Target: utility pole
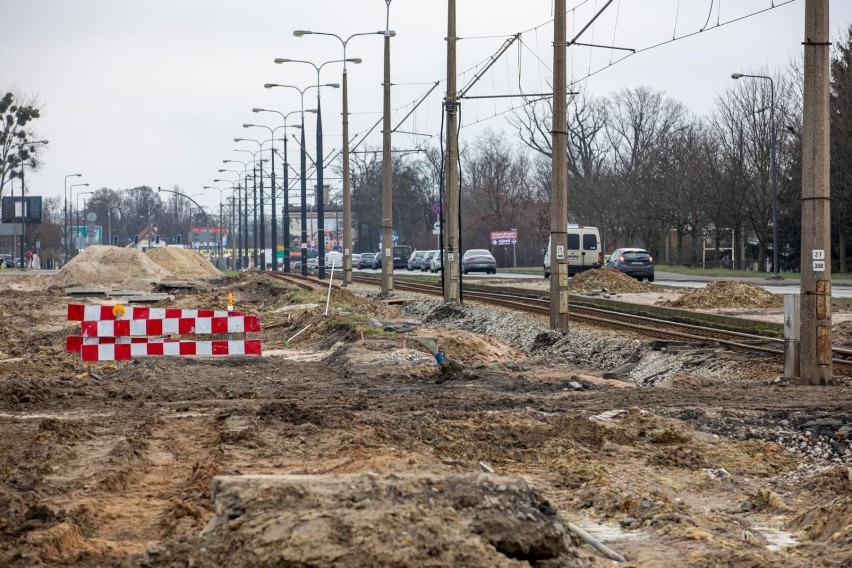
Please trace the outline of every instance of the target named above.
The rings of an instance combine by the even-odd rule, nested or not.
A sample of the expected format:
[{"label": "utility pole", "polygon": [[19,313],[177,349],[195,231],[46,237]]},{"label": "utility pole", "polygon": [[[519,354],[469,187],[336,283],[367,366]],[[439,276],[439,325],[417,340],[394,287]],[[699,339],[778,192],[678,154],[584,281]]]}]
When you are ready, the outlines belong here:
[{"label": "utility pole", "polygon": [[457,112],[458,108],[456,74],[456,0],[448,0],[447,66],[447,92],[445,101],[447,122],[446,139],[447,146],[446,155],[446,201],[442,206],[441,214],[445,215],[444,219],[445,233],[445,243],[442,261],[442,269],[444,273],[444,301],[454,303],[460,302],[460,287],[458,254],[459,226],[458,209],[459,197],[458,174],[458,154],[457,139],[458,133]]},{"label": "utility pole", "polygon": [[[349,136],[348,89],[348,74],[345,61],[342,73],[342,99],[343,161],[343,278],[342,286],[346,287],[352,283],[352,261],[351,212],[351,195]],[[345,42],[344,44],[344,61],[345,59]]]},{"label": "utility pole", "polygon": [[390,62],[390,43],[391,37],[389,25],[389,10],[391,0],[385,0],[387,5],[387,16],[384,40],[384,72],[383,89],[384,93],[383,124],[383,180],[382,203],[382,244],[380,252],[382,256],[382,294],[389,294],[393,289],[393,247],[392,188],[391,135],[391,95]]},{"label": "utility pole", "polygon": [[567,112],[566,79],[567,75],[566,0],[555,0],[554,39],[554,64],[552,130],[552,184],[550,256],[551,260],[550,305],[550,325],[551,329],[564,331],[568,329],[568,312],[567,212],[568,200],[567,175]]},{"label": "utility pole", "polygon": [[800,373],[802,381],[812,384],[827,384],[832,378],[831,313],[830,183],[829,70],[829,0],[805,0],[805,15],[803,118],[803,155],[801,284]]}]

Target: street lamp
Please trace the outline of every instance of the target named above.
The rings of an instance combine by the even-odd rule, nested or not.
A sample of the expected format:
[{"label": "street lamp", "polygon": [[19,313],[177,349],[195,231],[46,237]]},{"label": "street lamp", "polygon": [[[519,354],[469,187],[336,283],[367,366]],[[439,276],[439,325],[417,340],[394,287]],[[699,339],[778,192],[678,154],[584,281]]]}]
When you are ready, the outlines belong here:
[{"label": "street lamp", "polygon": [[[295,30],[292,34],[296,37],[302,37],[306,35],[320,35],[333,37],[340,41],[343,47],[342,94],[343,162],[343,221],[344,225],[343,236],[343,287],[347,286],[352,283],[351,243],[351,196],[349,138],[348,99],[348,90],[346,49],[349,41],[355,37],[370,35],[385,35],[386,31],[369,32],[352,34],[345,40],[336,34],[323,32],[317,32],[306,30]],[[396,32],[390,31],[392,38]]]},{"label": "street lamp", "polygon": [[234,270],[238,270],[241,266],[241,226],[242,222],[241,215],[241,201],[239,177],[239,173],[233,170],[228,170],[237,174],[236,186],[232,180],[214,179],[214,183],[230,183],[234,192],[231,197],[231,218],[229,226],[229,233],[231,247],[235,254],[232,255],[232,265]]},{"label": "street lamp", "polygon": [[[340,84],[332,83],[321,85],[312,85],[301,89],[292,85],[266,83],[263,87],[268,89],[276,87],[287,88],[291,88],[296,90],[300,93],[301,132],[300,151],[301,173],[301,225],[302,275],[307,276],[307,195],[306,160],[304,118],[305,109],[304,106],[304,95],[307,90],[311,88],[319,88],[323,86],[334,88],[339,88]],[[319,156],[317,161],[321,163],[323,157]],[[317,112],[319,124],[319,107]],[[321,132],[318,132],[318,139],[319,139]]]},{"label": "street lamp", "polygon": [[[79,209],[76,209],[76,219],[75,223],[76,225],[74,233],[75,235],[75,249],[80,250],[76,245],[77,239],[79,236],[79,229],[80,231],[79,222]],[[91,184],[87,183],[82,183],[78,184],[72,184],[69,188],[69,196],[73,197],[73,189],[76,187],[87,187]],[[69,230],[70,228],[70,218],[69,220]],[[79,203],[77,200],[75,203]]]},{"label": "street lamp", "polygon": [[[79,199],[81,195],[93,194],[95,192],[89,191],[84,192],[79,192],[76,196],[75,205],[76,203],[76,222],[79,231]],[[86,240],[88,240],[88,229],[86,235]],[[84,185],[88,186],[88,184],[76,184],[79,185]],[[85,245],[85,241],[81,244]],[[72,191],[74,186],[72,184]],[[84,202],[84,208],[85,206],[85,200]]]},{"label": "street lamp", "polygon": [[68,244],[70,241],[70,221],[68,204],[69,200],[68,193],[68,186],[67,182],[69,177],[81,177],[82,173],[78,173],[74,174],[69,174],[64,177],[64,233],[65,243],[64,243],[65,259],[66,263],[69,256],[69,248]]},{"label": "street lamp", "polygon": [[[244,165],[243,178],[243,189],[241,220],[242,231],[241,238],[242,250],[240,256],[240,262],[241,268],[248,268],[249,263],[248,246],[248,174],[247,172],[248,162],[237,160],[230,160],[226,159],[221,161],[226,164],[235,163]],[[229,171],[233,171],[240,177],[239,173],[232,170],[220,170],[220,172]]]},{"label": "street lamp", "polygon": [[[260,209],[260,221],[262,230],[260,235],[261,247],[264,251],[261,257],[262,268],[265,269],[265,239],[264,235],[265,231],[262,202],[263,200],[263,178],[262,171],[258,174],[259,165],[267,161],[264,159],[258,159],[258,155],[262,153],[262,143],[254,139],[234,138],[234,142],[248,141],[258,143],[258,150],[254,152],[243,149],[232,149],[236,152],[242,152],[250,154],[252,157],[253,170],[252,174],[253,188],[253,221],[254,267],[258,268],[259,263],[258,260],[258,209]],[[258,189],[257,185],[258,177],[260,178],[260,201],[258,201]],[[248,188],[246,181],[246,191]]]},{"label": "street lamp", "polygon": [[222,232],[224,223],[223,216],[223,192],[230,189],[231,190],[235,189],[234,186],[222,188],[211,186],[203,186],[203,189],[213,189],[218,191],[220,195],[219,204],[219,218],[217,234],[218,236],[218,256],[221,262],[223,256],[222,243]]},{"label": "street lamp", "polygon": [[[243,124],[243,128],[266,128],[270,133],[270,137],[271,177],[271,185],[272,229],[271,237],[272,265],[273,272],[277,272],[277,226],[276,203],[275,170],[275,161],[274,136],[276,131],[281,128],[286,128],[286,116],[285,119],[285,125],[273,128],[263,125],[250,124],[248,123]],[[261,203],[261,225],[263,229],[261,237],[261,245],[264,249],[264,253],[262,263],[262,267],[265,271],[265,223],[263,219],[264,208]],[[262,196],[262,182],[261,185],[261,202],[263,201]],[[235,139],[236,142],[245,139]],[[286,145],[286,134],[284,141]]]},{"label": "street lamp", "polygon": [[277,64],[286,63],[303,63],[311,66],[317,71],[317,125],[316,129],[317,143],[317,160],[316,173],[318,190],[316,200],[317,205],[318,227],[318,279],[325,279],[325,230],[324,226],[323,149],[323,139],[321,109],[320,80],[321,69],[326,65],[332,63],[344,63],[348,62],[359,64],[363,61],[359,58],[353,58],[342,60],[330,60],[317,65],[310,61],[281,58],[277,58],[273,61]]},{"label": "street lamp", "polygon": [[733,73],[730,78],[737,80],[741,78],[750,78],[768,80],[770,84],[771,99],[770,103],[771,153],[772,200],[773,245],[773,279],[780,279],[778,255],[778,235],[777,208],[777,172],[776,149],[775,95],[774,82],[771,77],[764,75],[757,75],[737,73]]},{"label": "street lamp", "polygon": [[[284,252],[283,256],[285,273],[290,273],[290,227],[289,204],[289,170],[287,146],[288,139],[286,135],[287,119],[291,114],[300,113],[301,111],[292,111],[286,114],[275,110],[254,107],[251,111],[255,113],[266,112],[275,113],[279,115],[283,118],[285,132],[283,137],[284,147],[283,158],[284,162],[283,166],[284,172],[284,207],[283,211],[284,221]],[[275,198],[275,193],[273,190],[272,199],[272,232],[273,250],[277,243],[277,216]],[[273,255],[273,270],[277,270],[277,254]],[[292,125],[292,127],[301,129],[303,125]],[[316,113],[316,109],[310,109],[306,111]]]}]

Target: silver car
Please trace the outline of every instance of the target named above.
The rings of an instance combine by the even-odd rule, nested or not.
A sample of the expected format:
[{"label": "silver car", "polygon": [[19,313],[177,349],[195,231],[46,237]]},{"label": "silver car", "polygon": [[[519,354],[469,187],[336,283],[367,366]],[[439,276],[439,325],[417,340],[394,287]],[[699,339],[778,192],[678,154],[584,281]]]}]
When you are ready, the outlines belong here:
[{"label": "silver car", "polygon": [[492,254],[487,249],[470,249],[465,252],[461,260],[462,270],[464,274],[477,271],[481,272],[485,272],[489,274],[496,274],[497,270],[496,261]]},{"label": "silver car", "polygon": [[434,257],[440,251],[434,250],[428,250],[422,259],[420,268],[421,272],[431,271],[431,261]]}]

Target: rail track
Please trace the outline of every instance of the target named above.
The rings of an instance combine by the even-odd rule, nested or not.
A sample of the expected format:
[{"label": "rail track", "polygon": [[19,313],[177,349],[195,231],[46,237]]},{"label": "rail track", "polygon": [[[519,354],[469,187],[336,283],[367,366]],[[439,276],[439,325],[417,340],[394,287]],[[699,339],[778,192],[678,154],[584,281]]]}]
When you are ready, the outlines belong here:
[{"label": "rail track", "polygon": [[[661,319],[622,313],[598,308],[571,305],[571,319],[601,327],[621,330],[628,329],[657,339],[674,340],[695,343],[712,343],[740,350],[773,355],[779,359],[783,357],[783,340],[721,329],[693,325]],[[503,293],[464,290],[465,299],[538,315],[550,315],[550,299],[522,296]],[[834,348],[833,353],[833,363],[836,374],[852,376],[852,349]],[[440,286],[424,283],[417,283],[395,280],[394,289],[402,291],[408,291],[438,296],[443,295]],[[328,285],[314,278],[297,275],[271,274],[276,278],[290,282],[305,289],[317,289]],[[380,285],[381,279],[356,274],[352,281],[364,284]]]}]

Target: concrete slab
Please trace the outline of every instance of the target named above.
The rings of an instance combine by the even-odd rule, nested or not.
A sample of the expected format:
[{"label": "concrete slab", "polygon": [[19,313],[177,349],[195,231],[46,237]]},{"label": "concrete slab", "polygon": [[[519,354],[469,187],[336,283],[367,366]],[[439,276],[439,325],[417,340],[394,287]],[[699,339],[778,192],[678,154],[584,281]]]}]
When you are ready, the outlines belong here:
[{"label": "concrete slab", "polygon": [[548,560],[559,566],[576,565],[579,556],[567,536],[567,526],[557,511],[526,481],[487,473],[455,474],[384,474],[365,473],[341,475],[269,475],[223,476],[214,478],[211,490],[216,514],[202,534],[149,548],[145,559],[153,565],[365,567],[398,566],[463,566],[474,568],[518,566],[518,558],[534,566]]}]

